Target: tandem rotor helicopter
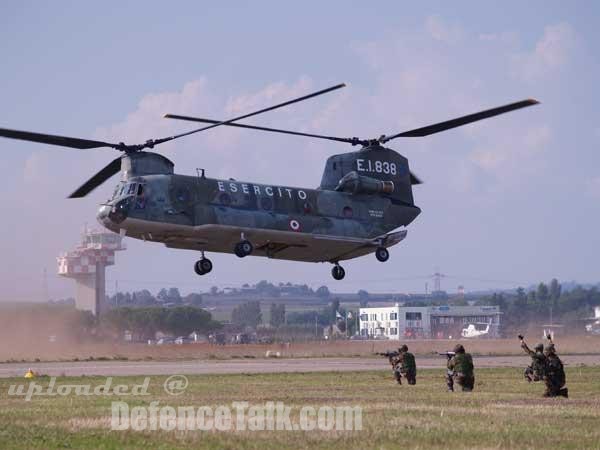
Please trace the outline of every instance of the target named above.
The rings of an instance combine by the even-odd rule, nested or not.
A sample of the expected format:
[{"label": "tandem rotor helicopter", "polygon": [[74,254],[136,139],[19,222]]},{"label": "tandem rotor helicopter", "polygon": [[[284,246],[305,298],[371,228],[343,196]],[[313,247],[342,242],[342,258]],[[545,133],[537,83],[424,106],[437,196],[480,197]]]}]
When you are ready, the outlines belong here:
[{"label": "tandem rotor helicopter", "polygon": [[[0,128],[0,136],[4,137],[78,149],[111,148],[122,153],[71,194],[69,198],[81,198],[119,172],[123,175],[111,198],[100,206],[96,219],[109,230],[134,238],[163,243],[170,248],[201,251],[201,258],[193,266],[198,275],[208,274],[214,267],[204,252],[234,253],[241,258],[252,255],[286,260],[333,263],[332,276],[339,281],[346,276],[340,262],[374,252],[377,261],[384,262],[389,258],[388,248],[401,242],[406,236],[407,230],[393,231],[411,223],[422,211],[414,203],[412,186],[422,183],[409,169],[408,159],[383,144],[400,137],[422,137],[536,104],[536,100],[528,99],[416,129],[374,139],[342,138],[241,124],[240,120],[340,89],[344,84],[334,86],[254,112],[223,121],[167,114],[166,118],[205,123],[203,127],[169,137],[149,140],[141,144],[131,145],[44,134]],[[316,189],[281,186],[208,178],[201,169],[196,176],[175,175],[173,162],[158,153],[148,151],[161,144],[220,126],[229,126],[322,139],[360,146],[358,150],[331,156],[327,159],[320,186]]]}]

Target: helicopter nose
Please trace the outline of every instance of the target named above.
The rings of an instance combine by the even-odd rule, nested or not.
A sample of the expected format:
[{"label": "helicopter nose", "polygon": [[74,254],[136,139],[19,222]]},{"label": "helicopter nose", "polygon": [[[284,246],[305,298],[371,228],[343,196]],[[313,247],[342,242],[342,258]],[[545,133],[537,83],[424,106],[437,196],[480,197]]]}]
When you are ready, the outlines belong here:
[{"label": "helicopter nose", "polygon": [[127,214],[129,210],[129,199],[124,199],[119,201],[113,205],[102,205],[99,210],[97,214],[97,220],[104,226],[109,229],[113,229],[121,223],[127,218]]}]

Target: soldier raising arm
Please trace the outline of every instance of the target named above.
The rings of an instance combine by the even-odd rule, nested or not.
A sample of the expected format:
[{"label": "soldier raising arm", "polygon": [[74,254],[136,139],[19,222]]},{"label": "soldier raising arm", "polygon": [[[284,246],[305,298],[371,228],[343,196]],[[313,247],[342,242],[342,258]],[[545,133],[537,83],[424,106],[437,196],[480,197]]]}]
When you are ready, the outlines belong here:
[{"label": "soldier raising arm", "polygon": [[542,343],[539,343],[535,346],[533,352],[526,344],[522,335],[517,336],[521,342],[521,348],[532,358],[531,365],[526,368],[524,372],[524,376],[528,382],[534,382],[543,380],[546,369],[546,357],[543,352],[544,347]]},{"label": "soldier raising arm", "polygon": [[544,379],[546,387],[545,397],[554,397],[559,396],[568,397],[568,390],[565,386],[566,378],[563,364],[562,362],[556,353],[554,344],[552,341],[549,335],[548,336],[549,343],[544,350],[544,354],[546,357],[546,371]]}]

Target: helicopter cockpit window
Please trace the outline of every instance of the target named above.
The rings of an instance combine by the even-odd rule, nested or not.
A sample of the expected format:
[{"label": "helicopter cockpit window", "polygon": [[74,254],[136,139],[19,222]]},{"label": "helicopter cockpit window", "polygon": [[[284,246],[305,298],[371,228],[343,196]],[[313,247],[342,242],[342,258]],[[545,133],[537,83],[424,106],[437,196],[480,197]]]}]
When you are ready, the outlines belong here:
[{"label": "helicopter cockpit window", "polygon": [[140,184],[138,185],[137,196],[142,196],[143,194],[144,189],[143,184]]},{"label": "helicopter cockpit window", "polygon": [[131,183],[128,188],[127,195],[131,195],[135,194],[137,186],[137,184],[135,183]]}]

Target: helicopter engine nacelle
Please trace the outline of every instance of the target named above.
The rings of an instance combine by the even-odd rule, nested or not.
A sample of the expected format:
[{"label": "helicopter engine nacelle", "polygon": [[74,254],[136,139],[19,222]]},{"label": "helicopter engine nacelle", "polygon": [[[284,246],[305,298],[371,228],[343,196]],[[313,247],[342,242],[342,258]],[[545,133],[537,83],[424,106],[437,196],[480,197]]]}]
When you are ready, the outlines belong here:
[{"label": "helicopter engine nacelle", "polygon": [[358,151],[335,155],[328,157],[319,189],[353,192],[353,188],[359,190],[356,192],[384,195],[403,204],[414,205],[412,190],[412,184],[408,161],[405,157],[394,151],[376,144],[364,147]]},{"label": "helicopter engine nacelle", "polygon": [[393,181],[384,181],[369,177],[360,175],[355,171],[351,171],[341,178],[335,190],[337,191],[350,192],[354,194],[377,194],[381,193],[390,194],[394,192],[394,185]]},{"label": "helicopter engine nacelle", "polygon": [[168,159],[160,154],[149,152],[138,152],[134,153],[130,153],[123,156],[121,162],[121,168],[123,180],[126,180],[132,177],[148,175],[157,175],[161,174],[166,175],[172,175],[174,172],[174,164]]}]

